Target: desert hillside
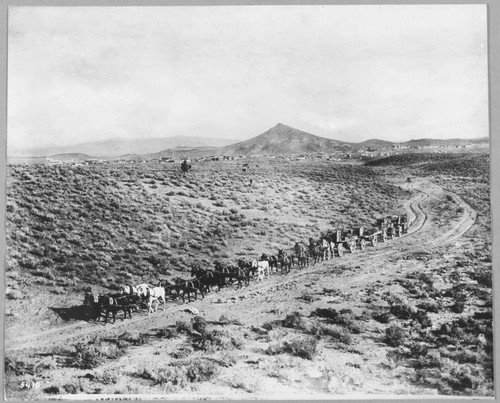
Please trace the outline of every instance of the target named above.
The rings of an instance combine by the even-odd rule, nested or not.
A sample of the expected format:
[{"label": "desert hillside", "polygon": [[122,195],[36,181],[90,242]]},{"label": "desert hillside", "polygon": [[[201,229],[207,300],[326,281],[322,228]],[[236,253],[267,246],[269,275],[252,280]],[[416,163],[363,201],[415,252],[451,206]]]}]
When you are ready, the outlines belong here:
[{"label": "desert hillside", "polygon": [[[417,157],[385,159],[369,166],[321,161],[281,161],[253,158],[245,171],[241,160],[198,163],[184,176],[176,164],[126,162],[84,166],[10,165],[8,170],[7,212],[6,391],[8,399],[42,399],[80,395],[142,394],[176,398],[329,398],[341,396],[438,395],[493,396],[493,359],[491,252],[488,157],[478,154],[439,159],[423,155]],[[213,269],[215,262],[236,266],[238,259],[255,259],[321,236],[334,228],[372,227],[379,216],[406,213],[412,223],[407,234],[361,250],[312,261],[305,267],[292,266],[289,274],[276,270],[261,281],[253,277],[248,285],[229,284],[188,302],[173,296],[151,316],[143,308],[125,320],[120,312],[115,323],[93,320],[83,303],[85,293],[115,293],[123,286],[176,278],[190,279],[192,266]]]}]

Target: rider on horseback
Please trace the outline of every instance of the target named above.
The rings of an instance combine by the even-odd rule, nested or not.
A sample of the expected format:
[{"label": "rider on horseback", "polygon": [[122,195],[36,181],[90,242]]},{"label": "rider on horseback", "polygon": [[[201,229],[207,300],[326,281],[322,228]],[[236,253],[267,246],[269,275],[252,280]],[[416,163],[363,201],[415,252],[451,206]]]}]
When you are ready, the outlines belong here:
[{"label": "rider on horseback", "polygon": [[187,159],[184,159],[182,163],[181,164],[181,169],[184,174],[184,176],[186,172],[191,169],[191,165],[188,164]]},{"label": "rider on horseback", "polygon": [[294,250],[297,257],[300,257],[302,250],[302,248],[300,244],[298,243],[300,242],[296,242],[295,247],[294,245]]}]

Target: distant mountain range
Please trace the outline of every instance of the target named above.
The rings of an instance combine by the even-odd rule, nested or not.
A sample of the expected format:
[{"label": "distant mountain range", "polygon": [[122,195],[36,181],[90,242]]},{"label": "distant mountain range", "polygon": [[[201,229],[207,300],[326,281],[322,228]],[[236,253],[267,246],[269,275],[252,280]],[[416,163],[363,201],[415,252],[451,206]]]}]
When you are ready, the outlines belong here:
[{"label": "distant mountain range", "polygon": [[214,155],[236,156],[241,155],[275,155],[308,154],[343,152],[350,153],[363,149],[374,150],[395,146],[410,147],[449,145],[463,145],[467,143],[488,143],[490,139],[486,138],[469,140],[463,139],[452,139],[448,140],[432,139],[413,140],[402,143],[376,139],[372,139],[357,143],[352,143],[321,137],[279,123],[265,132],[248,140],[218,148],[208,147],[201,147],[168,149],[144,157],[149,158],[170,157],[174,158],[191,157],[200,157]]},{"label": "distant mountain range", "polygon": [[213,138],[204,138],[180,136],[166,138],[162,139],[112,140],[88,143],[72,146],[33,148],[16,155],[13,150],[9,150],[9,157],[26,156],[40,157],[47,156],[61,160],[79,160],[91,158],[120,158],[129,159],[142,158],[146,159],[168,157],[174,158],[195,157],[204,157],[214,155],[236,156],[241,155],[277,155],[331,153],[340,152],[355,152],[362,149],[375,150],[394,146],[409,147],[439,146],[446,145],[454,146],[469,143],[476,144],[489,142],[489,138],[471,139],[420,139],[399,143],[376,139],[372,139],[357,143],[352,143],[321,137],[278,123],[276,126],[257,136],[245,141],[241,141]]},{"label": "distant mountain range", "polygon": [[9,156],[16,157],[30,156],[34,157],[49,156],[72,153],[86,154],[95,157],[116,157],[131,154],[140,154],[138,155],[153,153],[163,150],[179,147],[193,148],[194,147],[220,147],[232,144],[238,141],[234,139],[207,138],[183,136],[175,136],[163,138],[140,138],[132,140],[128,139],[115,139],[83,143],[70,146],[62,146],[54,145],[43,147],[34,147],[22,149],[8,149]]}]

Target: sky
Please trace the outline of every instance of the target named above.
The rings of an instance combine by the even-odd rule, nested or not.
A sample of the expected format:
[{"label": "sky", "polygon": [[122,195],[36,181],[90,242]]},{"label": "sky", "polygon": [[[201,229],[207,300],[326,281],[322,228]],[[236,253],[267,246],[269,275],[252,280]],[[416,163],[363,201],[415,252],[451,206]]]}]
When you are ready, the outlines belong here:
[{"label": "sky", "polygon": [[355,142],[376,138],[400,142],[418,138],[474,138],[488,136],[487,17],[485,5],[332,5],[326,6],[66,7],[9,7],[8,43],[8,149],[58,144],[66,145],[117,138],[135,139],[184,135],[236,139],[248,139],[264,132],[279,122],[319,136]]}]

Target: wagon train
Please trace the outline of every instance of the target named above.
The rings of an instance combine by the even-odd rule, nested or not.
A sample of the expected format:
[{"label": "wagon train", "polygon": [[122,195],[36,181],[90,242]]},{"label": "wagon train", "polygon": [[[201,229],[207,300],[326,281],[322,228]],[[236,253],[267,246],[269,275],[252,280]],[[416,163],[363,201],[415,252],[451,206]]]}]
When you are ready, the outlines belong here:
[{"label": "wagon train", "polygon": [[198,293],[203,299],[205,294],[214,291],[220,291],[222,287],[235,286],[239,288],[249,285],[250,280],[262,281],[268,278],[270,274],[277,273],[287,275],[293,266],[301,270],[312,262],[316,263],[338,257],[342,258],[345,252],[355,253],[357,249],[364,251],[368,245],[375,247],[379,241],[383,242],[407,234],[411,224],[406,214],[388,216],[378,219],[372,227],[358,226],[354,228],[335,228],[328,231],[318,239],[309,238],[309,243],[297,242],[293,247],[286,249],[279,249],[277,255],[263,254],[254,259],[239,259],[235,265],[214,262],[214,268],[194,266],[191,271],[192,278],[188,279],[177,278],[173,279],[156,281],[157,285],[144,283],[136,286],[121,284],[119,293],[98,294],[86,293],[84,300],[88,320],[105,324],[110,320],[116,321],[117,313],[123,313],[120,319],[132,318],[132,312],[146,308],[149,314],[157,311],[159,304],[164,309],[167,301],[190,302],[198,299]]}]

